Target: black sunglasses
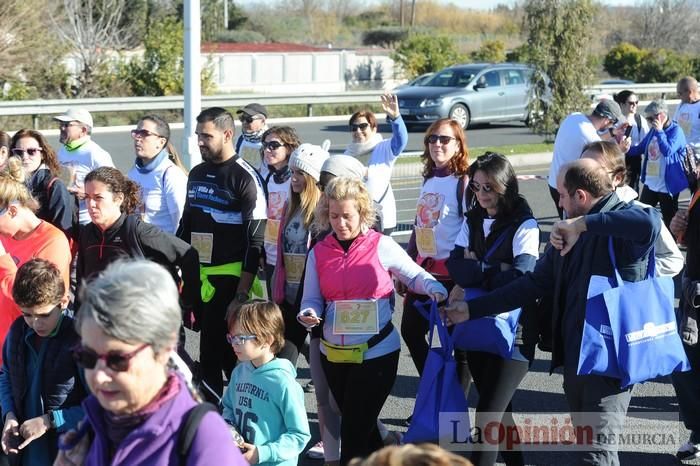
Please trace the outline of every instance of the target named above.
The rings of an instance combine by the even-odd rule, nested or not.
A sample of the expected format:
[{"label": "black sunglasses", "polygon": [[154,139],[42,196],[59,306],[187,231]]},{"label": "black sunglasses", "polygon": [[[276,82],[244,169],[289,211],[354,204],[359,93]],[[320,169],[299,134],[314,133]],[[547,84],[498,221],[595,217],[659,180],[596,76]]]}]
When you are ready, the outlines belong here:
[{"label": "black sunglasses", "polygon": [[130,362],[139,352],[149,346],[149,344],[143,344],[130,353],[124,353],[116,351],[111,351],[107,354],[101,355],[90,348],[82,345],[77,347],[73,350],[73,358],[79,365],[86,369],[95,369],[98,360],[103,360],[108,368],[116,372],[124,372],[129,370]]},{"label": "black sunglasses", "polygon": [[362,131],[366,130],[369,126],[369,123],[362,123],[358,124],[350,124],[351,131],[353,132],[358,130],[358,129]]},{"label": "black sunglasses", "polygon": [[242,122],[250,124],[251,123],[255,120],[260,119],[262,119],[258,116],[240,116],[239,119]]},{"label": "black sunglasses", "polygon": [[31,148],[25,149],[17,148],[13,148],[12,151],[13,155],[20,157],[24,155],[25,153],[29,155],[30,156],[34,156],[41,153],[43,149],[39,148]]},{"label": "black sunglasses", "polygon": [[485,193],[489,193],[493,191],[493,187],[490,185],[477,183],[479,182],[472,181],[469,185],[470,189],[475,193],[479,193],[477,192],[482,191]]},{"label": "black sunglasses", "polygon": [[277,150],[281,147],[285,146],[286,145],[277,141],[270,141],[268,142],[263,142],[262,145],[263,149]]},{"label": "black sunglasses", "polygon": [[444,135],[438,135],[432,134],[434,135],[429,135],[426,139],[426,141],[430,144],[434,144],[438,142],[439,140],[440,144],[444,145],[448,144],[451,140],[456,139],[455,137]]}]

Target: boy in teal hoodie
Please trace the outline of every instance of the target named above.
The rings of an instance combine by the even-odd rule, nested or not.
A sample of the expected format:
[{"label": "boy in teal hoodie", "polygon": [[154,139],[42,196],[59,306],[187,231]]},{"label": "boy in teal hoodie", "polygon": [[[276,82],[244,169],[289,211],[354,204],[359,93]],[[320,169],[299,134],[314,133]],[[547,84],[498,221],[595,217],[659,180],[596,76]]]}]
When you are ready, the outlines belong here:
[{"label": "boy in teal hoodie", "polygon": [[224,419],[234,426],[245,440],[242,446],[245,458],[251,464],[280,465],[296,465],[299,456],[310,439],[310,432],[304,404],[303,390],[296,380],[296,370],[288,360],[274,357],[284,343],[284,324],[280,308],[274,303],[262,301],[254,301],[229,310],[227,318],[229,332],[227,338],[240,362],[233,371],[222,401]]}]

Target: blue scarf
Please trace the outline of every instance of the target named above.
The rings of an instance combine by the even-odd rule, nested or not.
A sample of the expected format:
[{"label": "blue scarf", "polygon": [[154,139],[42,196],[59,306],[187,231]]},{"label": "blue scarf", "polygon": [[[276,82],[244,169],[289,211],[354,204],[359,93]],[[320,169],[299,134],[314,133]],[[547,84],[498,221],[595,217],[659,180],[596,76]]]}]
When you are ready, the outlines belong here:
[{"label": "blue scarf", "polygon": [[160,165],[165,158],[169,158],[169,152],[164,148],[157,156],[150,160],[144,163],[144,159],[137,157],[135,162],[135,166],[138,172],[142,174],[147,174],[151,172]]}]

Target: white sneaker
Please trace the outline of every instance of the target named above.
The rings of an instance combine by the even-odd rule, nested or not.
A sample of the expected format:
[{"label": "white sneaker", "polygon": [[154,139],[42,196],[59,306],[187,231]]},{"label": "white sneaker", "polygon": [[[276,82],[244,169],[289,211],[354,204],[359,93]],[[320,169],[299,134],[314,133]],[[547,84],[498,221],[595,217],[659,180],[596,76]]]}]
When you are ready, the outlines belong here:
[{"label": "white sneaker", "polygon": [[306,452],[306,457],[307,457],[311,459],[324,459],[324,455],[323,442],[319,441]]},{"label": "white sneaker", "polygon": [[679,448],[676,454],[677,459],[681,461],[686,461],[698,458],[700,458],[700,444],[694,444],[688,441]]}]

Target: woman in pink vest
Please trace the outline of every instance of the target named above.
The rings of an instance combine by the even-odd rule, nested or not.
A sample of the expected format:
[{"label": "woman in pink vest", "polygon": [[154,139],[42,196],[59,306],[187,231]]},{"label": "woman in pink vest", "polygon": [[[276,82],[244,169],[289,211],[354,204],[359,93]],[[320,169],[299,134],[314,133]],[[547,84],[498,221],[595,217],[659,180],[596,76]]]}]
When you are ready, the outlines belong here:
[{"label": "woman in pink vest", "polygon": [[301,309],[298,318],[306,327],[322,324],[321,362],[333,395],[341,412],[341,453],[340,464],[346,464],[351,458],[367,455],[383,446],[376,420],[396,378],[401,338],[392,323],[394,289],[392,275],[408,286],[416,293],[429,296],[439,301],[446,298],[446,288],[414,262],[394,240],[370,229],[376,219],[372,201],[365,186],[358,180],[341,177],[333,180],[327,187],[316,216],[315,224],[321,229],[332,228],[332,233],[315,245],[308,256]]}]

